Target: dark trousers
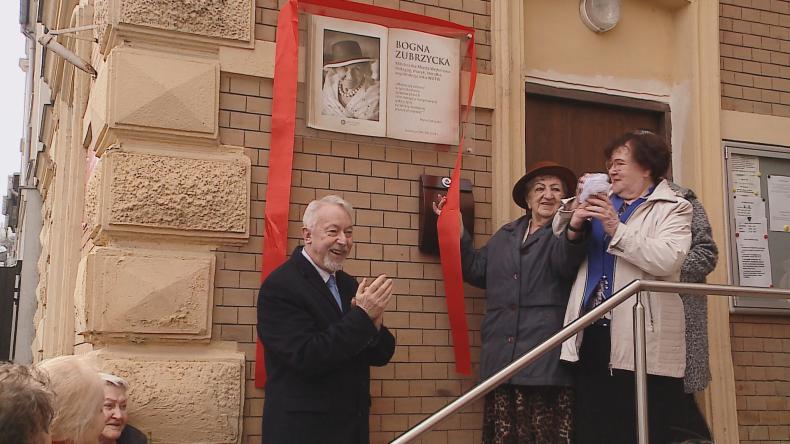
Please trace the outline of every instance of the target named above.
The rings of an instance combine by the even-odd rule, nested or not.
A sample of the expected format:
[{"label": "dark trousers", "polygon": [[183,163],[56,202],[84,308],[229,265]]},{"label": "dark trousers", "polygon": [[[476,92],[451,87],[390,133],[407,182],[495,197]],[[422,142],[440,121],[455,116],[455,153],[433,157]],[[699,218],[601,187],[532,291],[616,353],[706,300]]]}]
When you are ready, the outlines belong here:
[{"label": "dark trousers", "polygon": [[690,442],[712,442],[711,434],[704,417],[696,402],[694,394],[684,393],[684,405],[679,414],[675,426],[672,427],[674,432],[673,442],[682,442],[686,440]]},{"label": "dark trousers", "polygon": [[[576,369],[576,379],[575,444],[628,444],[637,442],[635,392],[634,372],[609,368],[610,354],[610,327],[590,326],[584,332],[583,341],[580,353],[580,359]],[[651,444],[671,443],[680,441],[677,429],[679,424],[685,424],[686,420],[682,417],[688,406],[682,379],[662,376],[647,375],[649,437]]]}]

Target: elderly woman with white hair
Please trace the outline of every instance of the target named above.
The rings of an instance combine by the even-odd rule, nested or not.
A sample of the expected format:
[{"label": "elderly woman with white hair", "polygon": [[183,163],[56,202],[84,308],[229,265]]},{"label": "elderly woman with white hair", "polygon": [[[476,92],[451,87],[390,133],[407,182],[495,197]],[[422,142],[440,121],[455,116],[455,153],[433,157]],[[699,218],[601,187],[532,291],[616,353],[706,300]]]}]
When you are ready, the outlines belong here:
[{"label": "elderly woman with white hair", "polygon": [[53,444],[97,444],[103,423],[102,407],[103,391],[103,382],[94,366],[85,357],[69,355],[45,360],[39,363],[35,367],[46,374],[49,380],[49,387],[54,394],[54,415],[50,429],[50,433]]},{"label": "elderly woman with white hair", "polygon": [[104,414],[105,425],[99,440],[99,444],[147,444],[147,438],[141,431],[127,424],[128,419],[127,406],[127,395],[128,385],[127,381],[120,377],[106,373],[99,374],[104,381],[104,401],[102,410]]}]

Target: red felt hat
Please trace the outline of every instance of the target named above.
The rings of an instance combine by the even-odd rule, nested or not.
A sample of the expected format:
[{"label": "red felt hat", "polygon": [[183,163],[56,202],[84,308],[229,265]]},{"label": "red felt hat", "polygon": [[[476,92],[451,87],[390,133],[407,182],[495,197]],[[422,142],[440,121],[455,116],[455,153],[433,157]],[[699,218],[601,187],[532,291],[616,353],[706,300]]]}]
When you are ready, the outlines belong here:
[{"label": "red felt hat", "polygon": [[515,183],[512,194],[514,202],[519,206],[528,210],[526,199],[526,185],[533,178],[541,176],[555,176],[559,178],[565,186],[566,192],[566,197],[575,192],[577,181],[576,175],[568,168],[552,161],[538,161],[529,166],[525,175]]}]

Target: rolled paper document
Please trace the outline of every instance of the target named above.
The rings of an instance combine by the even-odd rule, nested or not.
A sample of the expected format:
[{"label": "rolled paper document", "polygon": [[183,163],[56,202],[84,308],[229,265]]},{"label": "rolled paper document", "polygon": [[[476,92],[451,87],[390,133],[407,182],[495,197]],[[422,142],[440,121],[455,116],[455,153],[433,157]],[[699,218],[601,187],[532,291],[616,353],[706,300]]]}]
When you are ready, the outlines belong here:
[{"label": "rolled paper document", "polygon": [[585,202],[589,196],[600,193],[608,193],[610,188],[609,178],[607,174],[599,173],[588,174],[585,179],[582,190],[579,196],[579,203]]}]

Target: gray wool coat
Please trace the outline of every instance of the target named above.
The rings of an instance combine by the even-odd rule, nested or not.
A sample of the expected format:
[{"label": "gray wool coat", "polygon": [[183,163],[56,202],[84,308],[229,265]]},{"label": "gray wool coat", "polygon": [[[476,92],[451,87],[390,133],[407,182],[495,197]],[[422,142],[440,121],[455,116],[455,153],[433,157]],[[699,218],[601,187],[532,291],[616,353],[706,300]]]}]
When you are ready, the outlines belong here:
[{"label": "gray wool coat", "polygon": [[[686,393],[698,392],[706,388],[711,378],[709,364],[708,336],[707,325],[707,299],[702,296],[687,294],[679,294],[684,306],[686,330],[686,369],[684,377],[684,389]],[[718,256],[718,249],[712,237],[712,230],[705,211],[693,191],[683,188],[672,182],[668,182],[672,190],[680,197],[684,198],[692,204],[692,220],[691,225],[692,237],[691,246],[687,256],[682,265],[680,277],[680,282],[704,283],[707,275],[715,269]]]},{"label": "gray wool coat", "polygon": [[[480,373],[481,379],[486,379],[557,332],[562,326],[570,289],[579,266],[586,256],[586,239],[573,243],[564,236],[555,237],[549,224],[528,237],[522,247],[522,241],[530,218],[525,216],[505,225],[479,250],[474,249],[469,235],[465,230],[461,242],[462,269],[465,281],[472,285],[486,290],[486,311],[481,328],[482,339]],[[559,346],[513,377],[509,383],[519,385],[554,385],[567,386],[572,384],[572,375],[569,367],[559,359]]]}]

